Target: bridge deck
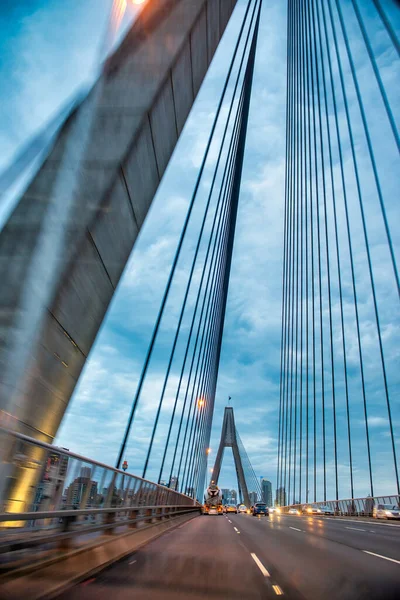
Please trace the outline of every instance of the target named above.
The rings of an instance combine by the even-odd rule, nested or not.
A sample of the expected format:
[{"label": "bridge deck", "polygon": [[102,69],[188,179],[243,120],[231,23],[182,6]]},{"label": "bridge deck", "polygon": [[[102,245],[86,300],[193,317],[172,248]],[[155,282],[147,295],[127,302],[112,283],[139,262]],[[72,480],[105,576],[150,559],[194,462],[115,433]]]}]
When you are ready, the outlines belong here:
[{"label": "bridge deck", "polygon": [[[290,599],[308,598],[314,600],[339,598],[343,600],[365,599],[386,600],[397,597],[400,581],[398,564],[364,552],[364,550],[400,561],[400,547],[398,543],[400,526],[395,524],[300,517],[275,517],[258,519],[245,515],[234,515],[221,519],[214,517],[199,517],[153,542],[119,563],[63,595],[62,600],[75,600],[108,599],[112,594],[113,600],[138,599],[197,599],[215,597],[223,599],[242,599],[274,598],[280,590]],[[255,554],[259,562],[268,572],[269,576],[265,576],[250,554]]]}]

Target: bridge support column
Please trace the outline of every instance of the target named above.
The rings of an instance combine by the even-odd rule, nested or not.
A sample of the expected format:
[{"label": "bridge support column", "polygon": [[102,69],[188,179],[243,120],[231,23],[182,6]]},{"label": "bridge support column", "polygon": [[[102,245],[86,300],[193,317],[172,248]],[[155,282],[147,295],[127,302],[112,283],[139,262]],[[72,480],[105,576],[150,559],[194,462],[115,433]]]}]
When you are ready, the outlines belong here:
[{"label": "bridge support column", "polygon": [[[116,512],[111,512],[110,513],[106,513],[104,522],[107,525],[115,523]],[[114,532],[114,528],[112,527],[105,529],[105,534],[108,535],[112,535]]]},{"label": "bridge support column", "polygon": [[137,518],[139,513],[140,512],[136,509],[129,512],[129,519],[130,519],[134,520],[130,523],[129,524],[129,528],[131,529],[135,529],[138,527],[138,523]]}]

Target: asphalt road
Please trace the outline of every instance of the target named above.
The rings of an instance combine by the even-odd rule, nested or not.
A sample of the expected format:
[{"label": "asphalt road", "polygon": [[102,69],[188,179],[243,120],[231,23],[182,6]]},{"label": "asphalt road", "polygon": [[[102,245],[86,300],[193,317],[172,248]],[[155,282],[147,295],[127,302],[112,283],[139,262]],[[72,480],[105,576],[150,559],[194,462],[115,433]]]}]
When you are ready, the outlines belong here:
[{"label": "asphalt road", "polygon": [[130,599],[145,600],[197,600],[214,597],[220,600],[249,600],[274,598],[281,594],[292,600],[390,600],[400,598],[400,525],[383,522],[370,522],[329,518],[276,516],[255,518],[249,515],[231,515],[221,518],[217,516],[200,516],[155,540],[122,561],[60,596],[60,600],[125,600]]}]

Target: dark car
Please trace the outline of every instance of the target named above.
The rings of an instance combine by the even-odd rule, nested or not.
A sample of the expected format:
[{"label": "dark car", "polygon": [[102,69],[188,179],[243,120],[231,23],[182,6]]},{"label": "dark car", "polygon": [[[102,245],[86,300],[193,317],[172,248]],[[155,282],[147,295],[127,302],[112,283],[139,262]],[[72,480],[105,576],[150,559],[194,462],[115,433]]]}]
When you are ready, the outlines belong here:
[{"label": "dark car", "polygon": [[269,510],[266,504],[264,503],[255,503],[253,507],[252,508],[252,512],[253,516],[261,515],[268,516],[269,516]]}]

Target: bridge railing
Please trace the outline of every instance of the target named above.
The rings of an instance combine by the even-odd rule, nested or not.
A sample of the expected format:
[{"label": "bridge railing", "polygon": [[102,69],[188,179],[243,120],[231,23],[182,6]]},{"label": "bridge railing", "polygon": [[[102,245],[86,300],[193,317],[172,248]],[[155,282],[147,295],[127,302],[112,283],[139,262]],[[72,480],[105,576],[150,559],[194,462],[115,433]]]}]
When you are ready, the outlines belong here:
[{"label": "bridge railing", "polygon": [[386,505],[399,506],[400,500],[400,495],[389,495],[387,496],[379,496],[326,501],[324,502],[301,503],[280,507],[281,513],[286,514],[292,507],[298,510],[303,514],[315,514],[314,509],[320,509],[327,506],[335,516],[350,516],[369,517],[373,516],[373,508],[379,505]]},{"label": "bridge railing", "polygon": [[[25,529],[58,528],[62,522],[74,516],[74,523],[97,525],[105,514],[125,520],[132,518],[132,509],[140,509],[141,513],[149,510],[170,507],[176,510],[180,507],[193,507],[197,504],[192,498],[174,490],[69,451],[34,439],[22,434],[0,428],[0,527],[17,527]],[[24,498],[15,502],[14,497]]]}]

